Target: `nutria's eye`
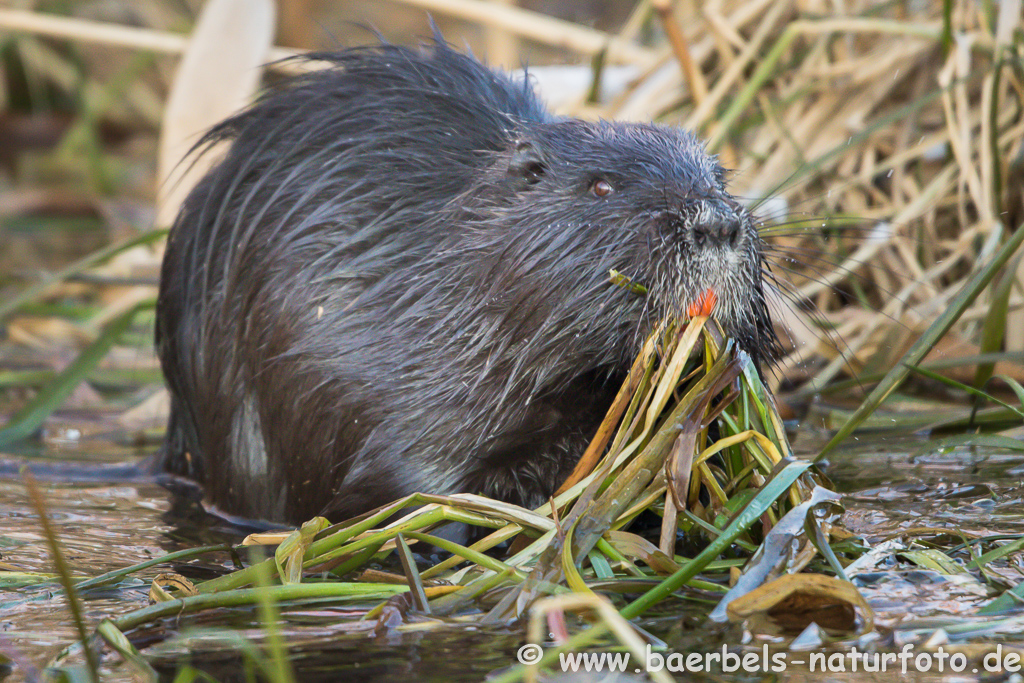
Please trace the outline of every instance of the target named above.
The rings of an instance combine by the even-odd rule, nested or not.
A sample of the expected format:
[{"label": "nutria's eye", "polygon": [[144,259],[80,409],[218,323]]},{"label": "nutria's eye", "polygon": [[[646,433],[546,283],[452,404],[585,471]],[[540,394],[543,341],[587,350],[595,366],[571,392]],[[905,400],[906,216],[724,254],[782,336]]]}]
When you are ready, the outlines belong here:
[{"label": "nutria's eye", "polygon": [[590,192],[598,197],[606,197],[614,192],[614,188],[606,180],[598,179],[591,184]]}]

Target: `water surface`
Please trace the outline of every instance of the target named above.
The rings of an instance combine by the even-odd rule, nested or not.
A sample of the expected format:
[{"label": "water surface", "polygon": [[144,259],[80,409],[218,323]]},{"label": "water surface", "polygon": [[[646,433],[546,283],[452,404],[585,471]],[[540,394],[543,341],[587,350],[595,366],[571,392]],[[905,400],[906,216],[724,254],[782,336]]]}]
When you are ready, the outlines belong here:
[{"label": "water surface", "polygon": [[[1023,534],[1024,456],[964,447],[938,454],[923,437],[860,436],[832,457],[828,473],[845,498],[844,526],[875,545],[893,539],[943,539],[946,551],[975,536]],[[301,681],[478,681],[491,672],[513,664],[523,636],[518,630],[479,627],[466,619],[442,622],[426,619],[381,636],[373,636],[368,625],[354,620],[360,606],[312,608],[284,609],[286,635]],[[236,533],[168,515],[172,497],[157,484],[125,481],[43,481],[39,482],[71,570],[83,576],[92,576],[177,550],[242,538]],[[954,624],[987,624],[990,619],[972,615],[1002,589],[979,580],[978,573],[946,574],[890,558],[854,580],[877,614],[876,631],[859,645],[888,650]],[[76,638],[60,589],[54,585],[0,585],[0,651],[18,663],[3,681],[24,681]],[[664,605],[639,623],[677,652],[705,652],[728,645],[784,647],[791,636],[746,633],[738,626],[710,630],[703,618],[713,603],[690,599]],[[16,478],[0,478],[0,551],[6,571],[50,572],[49,553],[23,483]],[[182,661],[194,661],[220,680],[244,680],[241,660],[233,653],[200,654],[224,638],[212,632],[186,632],[182,638],[165,641],[148,650],[166,676]],[[116,587],[86,591],[84,604],[89,624],[146,605],[150,579],[167,567],[155,567]],[[140,460],[150,452],[89,440],[18,453],[32,461],[91,464]],[[243,639],[257,636],[251,610],[237,610],[229,619]],[[107,654],[107,681],[135,680],[116,655]],[[1016,562],[1003,562],[989,579],[1014,584],[1022,579]],[[821,434],[800,433],[794,443],[799,452],[814,454],[823,442]],[[1009,642],[1019,639],[1004,622],[994,623],[986,638]],[[228,563],[227,556],[206,560],[211,570]],[[977,634],[954,635],[950,641],[975,642]],[[149,644],[146,632],[132,634],[142,646]],[[730,675],[725,680],[759,680],[763,677]],[[168,620],[159,626],[177,633],[178,625]],[[799,665],[782,676],[801,678]],[[844,675],[875,680],[876,673]],[[832,644],[833,649],[859,644],[852,641]],[[203,618],[188,623],[204,629]],[[152,639],[162,640],[165,634],[152,632]]]}]

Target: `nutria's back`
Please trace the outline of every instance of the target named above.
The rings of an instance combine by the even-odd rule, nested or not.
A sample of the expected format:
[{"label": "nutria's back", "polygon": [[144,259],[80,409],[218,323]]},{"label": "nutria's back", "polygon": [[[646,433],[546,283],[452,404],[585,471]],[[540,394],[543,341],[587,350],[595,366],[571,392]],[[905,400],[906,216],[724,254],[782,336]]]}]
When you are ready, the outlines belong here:
[{"label": "nutria's back", "polygon": [[[439,43],[420,51],[387,45],[313,57],[334,61],[337,68],[312,73],[270,93],[249,110],[217,126],[206,140],[232,140],[228,155],[191,194],[172,231],[163,266],[157,325],[158,348],[173,402],[165,450],[166,467],[202,481],[210,501],[225,512],[297,523],[322,512],[337,521],[413,492],[476,492],[527,505],[541,504],[567,474],[590,439],[641,340],[658,317],[678,311],[710,287],[719,296],[718,318],[755,355],[774,346],[761,287],[761,244],[749,217],[722,188],[722,171],[690,134],[667,127],[558,119],[547,113],[528,88]],[[608,283],[612,268],[649,287],[647,298]]]}]

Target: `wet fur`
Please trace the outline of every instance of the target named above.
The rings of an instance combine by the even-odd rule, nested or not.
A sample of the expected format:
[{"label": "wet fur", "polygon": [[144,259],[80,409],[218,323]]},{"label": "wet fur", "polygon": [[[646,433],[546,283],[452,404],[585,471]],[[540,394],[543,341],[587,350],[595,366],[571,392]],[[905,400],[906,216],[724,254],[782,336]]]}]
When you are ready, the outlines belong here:
[{"label": "wet fur", "polygon": [[[660,316],[679,313],[708,287],[716,291],[722,325],[754,356],[772,355],[776,344],[762,295],[762,245],[750,218],[724,190],[722,170],[690,133],[667,127],[554,118],[529,89],[438,42],[419,51],[387,45],[312,56],[336,67],[297,79],[210,131],[203,144],[232,140],[227,157],[191,193],[171,232],[162,272],[157,325],[158,350],[173,402],[163,459],[165,468],[201,481],[212,504],[233,514],[298,523],[320,513],[339,520],[416,491],[440,493],[471,491],[526,505],[539,505],[570,471],[596,428],[647,331]],[[608,282],[613,268],[650,289],[645,298]],[[615,191],[604,198],[591,192],[596,180],[606,180]]]}]

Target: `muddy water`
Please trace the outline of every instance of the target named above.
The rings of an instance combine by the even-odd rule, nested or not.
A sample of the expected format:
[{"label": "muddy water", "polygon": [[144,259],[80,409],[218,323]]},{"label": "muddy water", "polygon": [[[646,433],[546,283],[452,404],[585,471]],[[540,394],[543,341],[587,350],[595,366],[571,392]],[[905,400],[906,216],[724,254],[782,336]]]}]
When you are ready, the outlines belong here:
[{"label": "muddy water", "polygon": [[[874,543],[923,527],[959,534],[1024,534],[1024,457],[965,448],[940,454],[928,452],[928,443],[916,438],[859,438],[832,459],[829,473],[846,498],[846,527]],[[301,681],[479,681],[488,673],[514,663],[522,634],[501,629],[483,630],[467,622],[424,623],[407,632],[372,638],[343,608],[304,609],[285,613],[287,636]],[[77,574],[92,576],[172,551],[238,538],[222,530],[169,519],[169,493],[155,484],[103,481],[80,483],[41,481],[41,487],[69,564]],[[974,613],[994,592],[970,574],[951,575],[886,561],[854,580],[877,614],[876,643],[908,643],[942,627],[953,633],[956,624],[971,623]],[[3,670],[5,682],[29,680],[56,654],[76,638],[62,597],[55,584],[33,586],[0,584],[0,653],[17,663]],[[49,572],[52,564],[24,485],[16,479],[0,479],[0,566],[11,572]],[[643,625],[676,652],[702,652],[750,640],[739,630],[708,631],[702,617],[712,604],[681,600],[644,619]],[[120,614],[146,604],[149,579],[165,569],[153,568],[135,580],[84,594],[86,617],[93,626],[101,617]],[[100,443],[18,454],[36,460],[90,463],[132,460],[147,453]],[[200,633],[153,648],[168,675],[176,663],[218,636]],[[241,662],[234,656],[202,658],[202,666],[219,680],[243,680]],[[107,655],[105,680],[133,680],[131,672],[113,655]],[[821,443],[813,434],[798,437],[797,449],[812,453]],[[252,613],[238,611],[236,633],[245,638]],[[990,633],[990,638],[1014,640],[1013,627],[1003,624]],[[781,678],[800,679],[809,674],[795,666]],[[772,636],[754,637],[751,646],[779,640]],[[879,674],[857,674],[855,680],[875,680]],[[1006,582],[1020,581],[1010,567]],[[323,627],[325,613],[336,617]]]}]

